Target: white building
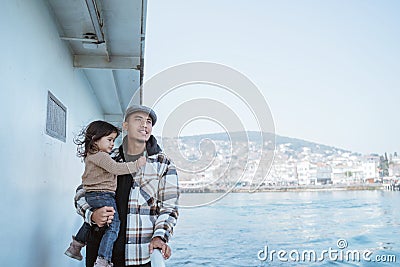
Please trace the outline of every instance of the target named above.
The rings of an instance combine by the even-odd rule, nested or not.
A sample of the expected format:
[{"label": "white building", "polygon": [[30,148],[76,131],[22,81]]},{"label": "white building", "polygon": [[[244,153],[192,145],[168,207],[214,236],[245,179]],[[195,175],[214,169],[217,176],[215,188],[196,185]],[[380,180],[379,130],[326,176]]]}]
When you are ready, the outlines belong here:
[{"label": "white building", "polygon": [[296,168],[297,172],[298,184],[301,185],[305,185],[316,184],[317,180],[317,169],[315,164],[311,163],[308,161],[302,161],[297,163],[297,167]]},{"label": "white building", "polygon": [[347,182],[346,172],[348,171],[348,167],[346,165],[340,164],[338,165],[332,166],[332,180],[333,184],[346,184]]},{"label": "white building", "polygon": [[316,180],[316,184],[322,185],[325,184],[331,184],[332,182],[332,169],[329,165],[325,164],[317,164]]},{"label": "white building", "polygon": [[368,160],[362,163],[362,167],[364,174],[364,180],[366,181],[370,181],[372,182],[379,177],[378,170],[378,165],[379,163],[375,160]]},{"label": "white building", "polygon": [[400,158],[397,157],[392,159],[389,164],[389,176],[393,176],[400,177]]}]

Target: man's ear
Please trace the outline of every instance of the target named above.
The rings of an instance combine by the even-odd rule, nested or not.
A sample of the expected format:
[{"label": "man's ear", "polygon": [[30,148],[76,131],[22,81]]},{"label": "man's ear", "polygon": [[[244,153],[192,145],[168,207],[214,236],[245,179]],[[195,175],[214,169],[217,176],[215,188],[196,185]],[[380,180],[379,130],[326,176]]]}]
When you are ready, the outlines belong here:
[{"label": "man's ear", "polygon": [[128,130],[128,122],[124,121],[122,125],[123,130]]}]

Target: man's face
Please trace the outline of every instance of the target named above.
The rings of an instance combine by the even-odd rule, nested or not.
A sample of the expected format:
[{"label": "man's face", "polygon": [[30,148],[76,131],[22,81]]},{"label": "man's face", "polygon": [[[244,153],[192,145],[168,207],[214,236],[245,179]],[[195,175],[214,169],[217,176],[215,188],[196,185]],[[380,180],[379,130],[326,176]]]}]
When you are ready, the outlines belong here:
[{"label": "man's face", "polygon": [[127,132],[128,138],[137,140],[139,141],[146,142],[149,138],[152,132],[152,119],[147,113],[138,111],[130,115],[127,120],[123,123],[123,127]]}]

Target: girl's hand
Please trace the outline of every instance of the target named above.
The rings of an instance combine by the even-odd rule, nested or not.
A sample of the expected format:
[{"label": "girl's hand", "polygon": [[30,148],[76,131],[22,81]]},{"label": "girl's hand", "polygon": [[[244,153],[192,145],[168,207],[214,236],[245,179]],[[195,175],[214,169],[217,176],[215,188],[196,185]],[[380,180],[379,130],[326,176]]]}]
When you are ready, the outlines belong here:
[{"label": "girl's hand", "polygon": [[137,164],[139,168],[145,165],[146,163],[146,157],[142,156],[137,160]]}]

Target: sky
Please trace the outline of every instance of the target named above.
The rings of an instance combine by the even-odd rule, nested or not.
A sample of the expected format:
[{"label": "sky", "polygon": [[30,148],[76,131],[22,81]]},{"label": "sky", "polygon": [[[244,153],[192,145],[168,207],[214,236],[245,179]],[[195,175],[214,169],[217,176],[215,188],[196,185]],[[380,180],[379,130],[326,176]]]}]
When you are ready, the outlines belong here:
[{"label": "sky", "polygon": [[[400,1],[394,0],[332,0],[318,1],[300,0],[296,1],[238,0],[204,0],[200,1],[188,0],[148,1],[146,33],[145,70],[145,83],[160,72],[175,65],[191,62],[213,62],[230,67],[244,75],[254,83],[263,95],[273,117],[276,134],[302,139],[366,154],[371,153],[400,152],[400,124],[399,120],[400,80]],[[160,123],[154,129],[154,134],[161,133],[163,124],[172,110],[181,104],[192,99],[208,97],[229,106],[247,121],[246,129],[255,130],[256,123],[249,122],[249,109],[232,99],[232,94],[226,90],[208,85],[193,85],[182,87],[168,93],[154,107],[158,114]],[[182,135],[188,135],[209,132],[221,131],[222,127],[211,121],[195,120],[182,126]],[[144,104],[150,105],[145,101],[153,92],[144,90]]]}]

